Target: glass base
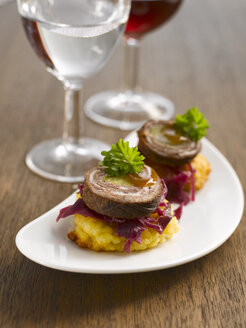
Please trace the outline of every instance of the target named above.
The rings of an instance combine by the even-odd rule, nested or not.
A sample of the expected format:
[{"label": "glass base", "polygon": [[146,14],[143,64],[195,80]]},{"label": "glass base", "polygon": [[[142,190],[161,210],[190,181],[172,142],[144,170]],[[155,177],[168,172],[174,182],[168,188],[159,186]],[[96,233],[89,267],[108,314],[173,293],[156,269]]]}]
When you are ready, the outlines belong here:
[{"label": "glass base", "polygon": [[175,109],[173,103],[163,96],[149,92],[133,92],[129,91],[122,93],[118,91],[108,91],[106,92],[100,93],[93,96],[87,101],[84,108],[86,116],[99,124],[124,130],[132,130],[141,127],[146,120],[151,119],[163,119],[167,120],[173,117]]},{"label": "glass base", "polygon": [[110,145],[97,140],[87,138],[79,139],[79,143],[66,143],[61,139],[56,139],[43,142],[35,146],[26,156],[26,163],[29,169],[35,173],[45,178],[56,181],[73,183],[82,182],[84,174],[87,169],[96,166],[102,158],[101,151],[110,149]]}]

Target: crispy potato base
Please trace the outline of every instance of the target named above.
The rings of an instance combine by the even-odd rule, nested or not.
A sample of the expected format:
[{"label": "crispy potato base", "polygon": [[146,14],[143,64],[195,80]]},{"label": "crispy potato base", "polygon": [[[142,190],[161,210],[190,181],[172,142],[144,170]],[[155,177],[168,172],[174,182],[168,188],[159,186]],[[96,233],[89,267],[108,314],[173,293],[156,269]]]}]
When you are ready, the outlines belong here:
[{"label": "crispy potato base", "polygon": [[[100,251],[113,251],[124,252],[124,245],[126,241],[125,237],[120,237],[119,238],[112,225],[90,217],[84,217],[78,214],[74,216],[75,230],[74,230],[67,234],[69,239],[76,242],[79,247],[86,248],[99,252]],[[179,221],[174,216],[167,226],[162,234],[160,234],[156,231],[154,229],[148,228],[142,233],[142,244],[138,244],[138,243],[134,241],[131,246],[131,251],[136,251],[145,250],[156,246],[161,243],[163,243],[172,237],[179,229]]]},{"label": "crispy potato base", "polygon": [[192,168],[196,170],[194,175],[195,179],[195,188],[196,190],[200,190],[203,186],[207,180],[209,175],[211,171],[211,167],[209,162],[208,161],[203,155],[199,154],[191,161]]}]

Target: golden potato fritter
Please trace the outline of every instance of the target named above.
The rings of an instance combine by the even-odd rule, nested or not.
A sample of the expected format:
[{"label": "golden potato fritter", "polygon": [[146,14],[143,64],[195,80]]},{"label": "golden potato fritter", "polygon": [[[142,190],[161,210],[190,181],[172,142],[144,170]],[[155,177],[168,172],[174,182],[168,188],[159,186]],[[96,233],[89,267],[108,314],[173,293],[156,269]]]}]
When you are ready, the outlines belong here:
[{"label": "golden potato fritter", "polygon": [[[124,252],[124,245],[127,240],[123,237],[118,237],[116,232],[112,225],[91,217],[84,217],[78,214],[74,216],[75,230],[69,233],[68,234],[68,238],[76,242],[79,247],[91,249],[95,251],[115,251]],[[149,248],[153,248],[159,244],[164,242],[171,238],[179,229],[179,224],[177,219],[174,216],[167,226],[162,234],[159,234],[155,229],[147,228],[142,234],[142,243],[141,245],[134,241],[131,246],[131,251],[136,251],[145,250]]]},{"label": "golden potato fritter", "polygon": [[195,189],[197,190],[201,189],[207,180],[211,169],[210,163],[208,161],[203,155],[199,154],[191,161],[192,168],[196,170],[194,175],[195,179]]}]

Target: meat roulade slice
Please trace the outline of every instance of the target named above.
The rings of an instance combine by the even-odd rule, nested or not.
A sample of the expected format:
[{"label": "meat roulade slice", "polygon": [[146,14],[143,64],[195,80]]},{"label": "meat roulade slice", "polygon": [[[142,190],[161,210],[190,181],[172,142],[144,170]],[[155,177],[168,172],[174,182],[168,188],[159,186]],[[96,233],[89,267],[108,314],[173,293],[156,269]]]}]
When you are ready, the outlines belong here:
[{"label": "meat roulade slice", "polygon": [[148,159],[154,162],[171,166],[179,166],[189,162],[200,152],[201,148],[201,141],[192,141],[189,137],[179,134],[175,127],[173,120],[167,121],[158,121],[150,120],[144,124],[142,128],[138,132],[139,142],[138,147],[141,153]]},{"label": "meat roulade slice", "polygon": [[141,217],[145,217],[153,213],[159,205],[166,193],[166,187],[152,168],[146,165],[144,165],[141,173],[137,175],[129,175],[125,177],[118,178],[107,177],[107,176],[103,167],[96,167],[86,172],[85,175],[83,193],[83,199],[87,206],[98,213],[112,217],[118,218],[133,219]]}]

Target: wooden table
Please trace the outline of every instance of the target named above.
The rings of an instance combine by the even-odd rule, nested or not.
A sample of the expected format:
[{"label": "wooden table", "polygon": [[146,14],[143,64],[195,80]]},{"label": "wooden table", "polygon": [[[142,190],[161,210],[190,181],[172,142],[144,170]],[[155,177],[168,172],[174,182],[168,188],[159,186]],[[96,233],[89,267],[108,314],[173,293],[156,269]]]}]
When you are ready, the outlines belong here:
[{"label": "wooden table", "polygon": [[[216,251],[194,262],[174,268],[155,272],[119,275],[100,275],[78,274],[53,270],[34,263],[20,254],[15,245],[15,235],[21,227],[48,210],[65,198],[74,190],[72,185],[47,181],[31,173],[24,164],[25,154],[32,146],[40,141],[59,136],[62,132],[63,90],[61,84],[48,74],[29,46],[22,29],[14,3],[0,8],[0,153],[1,159],[0,182],[0,216],[1,220],[0,239],[0,327],[104,327],[246,327],[246,284],[246,229],[244,217],[232,237]],[[207,136],[229,160],[237,172],[242,183],[246,187],[246,32],[246,2],[242,0],[187,0],[173,21],[146,38],[142,45],[141,70],[141,81],[144,88],[167,94],[175,103],[177,112],[182,113],[192,106],[197,105],[212,124]],[[86,84],[84,92],[85,98],[99,91],[109,89],[119,85],[119,76],[121,72],[122,48],[118,48],[105,68]],[[127,134],[86,122],[86,134],[111,143]]]}]

